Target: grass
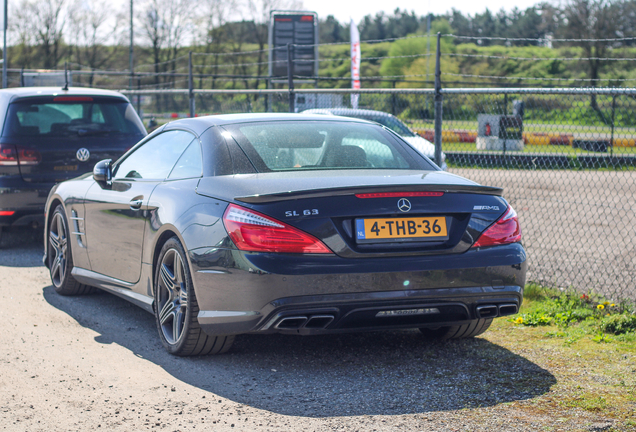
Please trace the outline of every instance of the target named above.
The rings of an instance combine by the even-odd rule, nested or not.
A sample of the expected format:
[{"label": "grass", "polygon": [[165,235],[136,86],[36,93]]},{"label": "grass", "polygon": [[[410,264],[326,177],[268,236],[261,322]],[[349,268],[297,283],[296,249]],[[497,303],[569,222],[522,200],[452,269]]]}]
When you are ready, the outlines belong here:
[{"label": "grass", "polygon": [[[557,382],[547,393],[530,400],[512,402],[516,407],[533,415],[548,415],[573,420],[585,412],[601,421],[612,420],[612,430],[636,431],[636,316],[634,303],[616,302],[591,293],[583,295],[562,292],[531,284],[526,287],[523,304],[520,313],[507,319],[496,319],[485,338],[523,356],[554,375]],[[619,329],[606,326],[609,321],[622,321],[629,323]]]}]

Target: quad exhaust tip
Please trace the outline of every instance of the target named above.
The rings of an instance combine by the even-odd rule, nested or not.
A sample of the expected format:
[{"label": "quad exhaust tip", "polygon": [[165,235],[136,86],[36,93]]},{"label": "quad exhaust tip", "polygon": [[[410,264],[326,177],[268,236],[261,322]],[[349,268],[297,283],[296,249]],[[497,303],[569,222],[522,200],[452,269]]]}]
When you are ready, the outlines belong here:
[{"label": "quad exhaust tip", "polygon": [[307,316],[292,316],[286,317],[281,319],[275,326],[275,328],[280,329],[298,329],[307,322]]},{"label": "quad exhaust tip", "polygon": [[314,315],[310,316],[292,316],[281,318],[275,326],[275,328],[282,330],[294,330],[302,328],[313,329],[324,329],[335,319],[334,315]]},{"label": "quad exhaust tip", "polygon": [[334,319],[334,315],[316,315],[310,317],[304,326],[305,328],[318,329],[323,329],[327,327]]},{"label": "quad exhaust tip", "polygon": [[498,307],[495,305],[483,305],[476,308],[477,314],[479,318],[493,318],[498,316]]},{"label": "quad exhaust tip", "polygon": [[505,303],[507,304],[491,305],[485,305],[477,306],[476,311],[478,318],[492,318],[512,315],[517,313],[519,309],[517,304],[513,303]]},{"label": "quad exhaust tip", "polygon": [[499,316],[506,316],[515,314],[518,312],[518,308],[517,304],[500,304],[498,308]]}]

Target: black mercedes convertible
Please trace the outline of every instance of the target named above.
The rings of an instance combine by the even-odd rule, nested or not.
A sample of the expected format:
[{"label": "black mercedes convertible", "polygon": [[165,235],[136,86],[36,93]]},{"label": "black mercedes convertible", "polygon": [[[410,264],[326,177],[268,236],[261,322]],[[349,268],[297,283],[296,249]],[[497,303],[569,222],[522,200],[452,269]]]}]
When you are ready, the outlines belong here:
[{"label": "black mercedes convertible", "polygon": [[445,172],[391,130],[365,120],[297,114],[242,114],[183,119],[167,124],[139,142],[117,161],[103,160],[96,164],[93,173],[60,183],[51,190],[46,205],[45,261],[56,291],[62,295],[80,295],[99,288],[125,298],[155,315],[161,341],[169,352],[176,355],[201,355],[227,352],[237,334],[278,332],[299,335],[393,329],[416,328],[428,337],[445,339],[473,337],[486,331],[494,318],[516,313],[522,301],[527,267],[517,214],[502,196],[501,188],[487,187]]}]

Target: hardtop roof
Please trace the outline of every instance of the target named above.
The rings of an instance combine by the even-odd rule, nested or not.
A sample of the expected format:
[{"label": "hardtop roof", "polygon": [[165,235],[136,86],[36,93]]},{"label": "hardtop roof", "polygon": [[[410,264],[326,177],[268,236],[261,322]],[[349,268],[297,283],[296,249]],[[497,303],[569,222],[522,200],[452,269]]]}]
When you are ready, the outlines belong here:
[{"label": "hardtop roof", "polygon": [[114,97],[129,101],[123,94],[115,91],[95,88],[69,87],[68,90],[64,90],[60,87],[17,87],[15,88],[9,88],[0,90],[0,97],[6,98],[10,98],[12,101],[16,99],[31,97],[52,96],[99,96]]}]

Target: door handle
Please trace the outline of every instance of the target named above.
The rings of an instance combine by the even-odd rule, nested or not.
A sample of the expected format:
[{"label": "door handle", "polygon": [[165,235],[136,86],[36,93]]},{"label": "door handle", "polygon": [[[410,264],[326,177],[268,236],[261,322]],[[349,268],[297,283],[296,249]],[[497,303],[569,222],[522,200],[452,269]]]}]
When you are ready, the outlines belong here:
[{"label": "door handle", "polygon": [[141,207],[143,203],[143,199],[134,199],[130,201],[130,208],[133,210],[139,210]]}]

